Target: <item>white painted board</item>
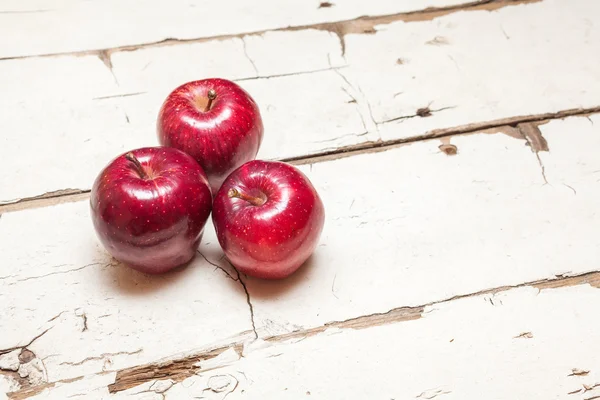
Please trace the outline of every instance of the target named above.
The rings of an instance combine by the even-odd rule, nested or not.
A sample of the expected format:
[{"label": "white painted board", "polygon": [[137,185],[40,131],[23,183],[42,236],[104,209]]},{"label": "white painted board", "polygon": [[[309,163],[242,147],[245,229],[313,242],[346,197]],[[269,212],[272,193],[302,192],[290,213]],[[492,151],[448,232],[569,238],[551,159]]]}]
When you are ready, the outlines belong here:
[{"label": "white painted board", "polygon": [[18,57],[79,51],[97,50],[108,48],[158,42],[169,39],[193,39],[260,31],[351,19],[366,15],[374,16],[416,11],[432,7],[447,7],[470,2],[463,0],[428,0],[415,3],[409,0],[375,0],[367,3],[359,0],[336,0],[333,7],[319,7],[322,1],[318,0],[305,1],[301,0],[286,1],[285,6],[274,0],[249,3],[242,1],[207,1],[197,2],[185,0],[163,1],[150,1],[136,0],[123,2],[119,0],[100,1],[56,0],[46,1],[34,0],[16,1],[3,1],[0,7],[0,37],[4,38],[0,43],[0,58]]},{"label": "white painted board", "polygon": [[[600,90],[600,81],[593,57],[589,57],[600,45],[600,28],[591,16],[600,14],[600,3],[581,0],[565,2],[561,0],[545,0],[535,3],[506,7],[490,12],[459,12],[429,21],[409,23],[399,22],[375,27],[378,32],[373,35],[346,35],[346,59],[369,103],[383,140],[407,138],[437,129],[505,118],[557,111],[563,109],[598,106],[597,94]],[[430,117],[415,117],[417,110],[427,106],[433,111]]]},{"label": "white painted board", "polygon": [[358,330],[348,329],[327,331],[315,336],[268,344],[251,352],[236,361],[230,360],[180,382],[153,381],[110,396],[107,387],[115,378],[114,374],[88,377],[73,383],[59,384],[30,398],[36,400],[62,399],[77,395],[91,399],[180,400],[204,398],[208,400],[239,399],[318,399],[337,400],[370,398],[377,399],[468,399],[484,397],[491,400],[526,399],[592,399],[600,394],[600,363],[597,354],[600,349],[600,336],[594,316],[600,302],[600,292],[595,287],[581,286],[543,290],[527,287],[496,293],[493,304],[484,296],[476,296],[429,306],[419,319]]},{"label": "white painted board", "polygon": [[[228,278],[226,274],[208,263],[199,255],[186,267],[162,276],[148,276],[124,267],[109,256],[96,239],[88,209],[87,201],[4,214],[0,220],[0,251],[2,268],[0,282],[0,349],[27,347],[40,362],[39,381],[49,382],[145,363],[178,353],[229,343],[251,335],[250,311],[242,285]],[[217,262],[221,254],[214,252],[216,240],[213,227],[209,224],[203,239],[203,255]]]},{"label": "white painted board", "polygon": [[282,284],[251,279],[247,283],[254,307],[255,324],[261,336],[280,334],[373,313],[384,312],[400,306],[416,306],[486,289],[596,270],[600,267],[600,215],[597,208],[600,203],[600,162],[596,152],[600,145],[600,119],[597,114],[588,118],[582,117],[553,121],[539,127],[549,143],[550,152],[540,152],[548,185],[545,180],[536,155],[524,141],[501,133],[458,136],[449,139],[459,152],[452,157],[440,151],[440,140],[419,142],[383,152],[359,155],[303,167],[322,195],[326,211],[326,222],[320,246],[307,266]]}]

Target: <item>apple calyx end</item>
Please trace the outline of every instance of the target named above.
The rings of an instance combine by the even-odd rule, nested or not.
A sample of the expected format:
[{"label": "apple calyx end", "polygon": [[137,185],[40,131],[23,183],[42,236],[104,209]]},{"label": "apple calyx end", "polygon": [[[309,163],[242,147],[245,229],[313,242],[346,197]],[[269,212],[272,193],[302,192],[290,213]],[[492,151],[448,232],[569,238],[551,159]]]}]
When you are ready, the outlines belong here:
[{"label": "apple calyx end", "polygon": [[255,206],[261,206],[265,203],[267,199],[264,194],[259,197],[251,196],[247,194],[241,192],[235,188],[230,188],[227,193],[229,198],[238,198],[246,201]]},{"label": "apple calyx end", "polygon": [[133,163],[137,172],[142,179],[149,179],[148,175],[145,171],[139,160],[138,160],[132,152],[129,152],[125,154],[125,158],[132,163]]}]

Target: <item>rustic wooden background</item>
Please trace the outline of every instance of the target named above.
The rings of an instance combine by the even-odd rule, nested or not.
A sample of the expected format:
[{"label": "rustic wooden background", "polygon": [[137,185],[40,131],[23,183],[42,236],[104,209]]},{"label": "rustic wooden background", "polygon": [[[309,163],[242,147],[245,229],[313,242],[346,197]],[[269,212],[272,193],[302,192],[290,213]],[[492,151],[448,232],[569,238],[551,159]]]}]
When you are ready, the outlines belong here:
[{"label": "rustic wooden background", "polygon": [[[549,399],[588,400],[600,398],[600,212],[600,49],[600,2],[589,0],[383,0],[279,1],[3,0],[0,5],[0,174],[0,399],[228,399],[418,399]],[[266,131],[259,158],[285,160],[300,166],[321,193],[328,213],[320,247],[304,268],[284,282],[265,282],[240,276],[223,258],[210,224],[193,265],[181,271],[152,278],[120,266],[101,248],[92,229],[87,200],[95,174],[114,156],[129,149],[156,144],[155,125],[158,108],[169,91],[185,81],[215,76],[235,80],[252,94],[261,107]]]}]

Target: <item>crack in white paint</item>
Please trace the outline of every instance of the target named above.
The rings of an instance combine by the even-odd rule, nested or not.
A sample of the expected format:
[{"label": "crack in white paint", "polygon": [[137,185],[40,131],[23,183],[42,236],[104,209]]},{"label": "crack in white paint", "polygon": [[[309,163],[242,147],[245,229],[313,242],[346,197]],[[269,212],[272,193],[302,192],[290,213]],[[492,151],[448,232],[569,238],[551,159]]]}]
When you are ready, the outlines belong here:
[{"label": "crack in white paint", "polygon": [[[21,282],[35,279],[39,279],[54,275],[67,274],[73,272],[79,271],[89,267],[100,265],[102,265],[102,263],[94,262],[96,263],[92,263],[84,265],[84,266],[68,270],[62,271],[57,271],[42,275],[38,276],[28,277],[20,279],[15,280],[15,281],[10,283],[10,285],[13,285],[19,282]],[[104,266],[109,266],[113,264],[108,263]]]},{"label": "crack in white paint", "polygon": [[238,274],[238,278],[233,277],[229,272],[219,265],[210,261],[205,255],[198,250],[197,249],[197,253],[201,255],[204,260],[211,265],[215,267],[215,270],[218,269],[222,271],[228,278],[232,280],[237,281],[239,280],[239,272]]},{"label": "crack in white paint", "polygon": [[254,80],[267,79],[271,79],[284,77],[304,75],[329,71],[335,71],[340,69],[344,69],[348,67],[347,65],[343,65],[337,67],[323,68],[311,70],[294,72],[276,74],[263,76],[255,76],[251,77],[239,78],[232,80],[235,82],[240,82]]},{"label": "crack in white paint", "polygon": [[245,56],[251,64],[255,72],[256,77],[258,77],[260,75],[256,65],[254,61],[249,55],[247,49],[247,44],[244,38],[244,37],[239,38],[241,39],[243,47],[243,51]]},{"label": "crack in white paint", "polygon": [[250,295],[245,283],[242,279],[239,270],[235,269],[237,273],[238,279],[243,288],[244,291],[246,295],[247,305],[248,303],[250,314],[250,318],[255,340],[259,338],[256,328],[255,324],[254,309],[251,300]]},{"label": "crack in white paint", "polygon": [[[415,114],[401,116],[377,122],[374,122],[378,125],[386,124],[392,122],[401,121],[417,117],[425,118],[436,112],[440,112],[446,110],[456,108],[455,106],[448,106],[437,109],[430,109],[427,107],[416,111]],[[427,115],[419,115],[419,110],[426,110]]]},{"label": "crack in white paint", "polygon": [[88,357],[80,361],[74,362],[62,362],[58,365],[79,366],[87,362],[91,361],[95,361],[104,360],[111,357],[122,355],[133,355],[141,353],[144,350],[141,348],[135,351],[131,352],[126,351],[111,353],[102,353],[101,355],[97,356]]}]

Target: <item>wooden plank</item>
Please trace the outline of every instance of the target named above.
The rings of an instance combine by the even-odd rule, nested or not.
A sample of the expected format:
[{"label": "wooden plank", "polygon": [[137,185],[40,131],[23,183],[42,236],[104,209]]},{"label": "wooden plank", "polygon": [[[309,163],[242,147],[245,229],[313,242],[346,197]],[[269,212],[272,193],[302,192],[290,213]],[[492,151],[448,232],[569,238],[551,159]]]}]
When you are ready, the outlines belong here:
[{"label": "wooden plank", "polygon": [[[535,398],[584,400],[600,395],[600,363],[596,355],[600,349],[600,336],[594,322],[595,311],[600,305],[600,290],[586,285],[574,287],[541,290],[529,287],[514,289],[490,296],[482,295],[436,304],[426,308],[418,319],[365,329],[331,329],[314,336],[294,338],[286,341],[265,343],[246,352],[243,358],[232,353],[210,363],[202,363],[205,369],[180,382],[170,380],[150,381],[125,391],[110,394],[108,388],[115,374],[88,377],[71,383],[59,383],[28,399],[56,399],[79,395],[91,399],[192,399],[202,397],[209,399],[275,398],[282,399],[314,398],[321,399],[375,398],[384,399],[455,399],[478,398],[483,392],[488,399]],[[24,399],[17,392],[10,399]]]},{"label": "wooden plank", "polygon": [[407,138],[440,129],[508,117],[556,111],[560,109],[599,106],[595,93],[600,90],[600,80],[588,54],[600,44],[600,29],[589,18],[590,13],[600,14],[600,3],[591,4],[584,0],[569,1],[568,13],[562,0],[546,0],[538,3],[503,8],[494,12],[455,13],[432,21],[407,24],[400,22],[375,27],[377,31],[374,35],[347,35],[346,40],[346,59],[351,68],[347,73],[355,77],[369,104],[383,140]]},{"label": "wooden plank", "polygon": [[[0,321],[0,349],[27,348],[45,363],[43,381],[50,382],[103,371],[113,371],[193,349],[232,343],[241,346],[256,335],[263,338],[322,327],[328,324],[406,307],[412,312],[434,302],[484,290],[597,270],[599,221],[595,206],[600,198],[594,170],[600,170],[599,162],[593,151],[599,144],[599,115],[550,122],[539,127],[548,144],[546,182],[536,153],[513,131],[474,134],[404,145],[384,152],[364,154],[300,167],[319,189],[326,207],[327,221],[319,248],[307,265],[289,279],[273,283],[244,278],[244,288],[223,259],[210,225],[200,250],[230,275],[198,258],[187,270],[161,277],[145,277],[113,264],[94,238],[86,201],[4,214],[0,220],[0,238],[4,276],[0,280],[0,312],[8,317]],[[554,179],[558,170],[562,180],[577,189],[577,194]],[[577,131],[577,141],[558,139]],[[148,307],[148,299],[165,307]],[[570,242],[565,247],[565,228]],[[29,344],[40,332],[45,334]],[[246,298],[247,287],[252,313]]]},{"label": "wooden plank", "polygon": [[117,51],[111,53],[112,69],[120,82],[120,93],[164,91],[160,96],[166,96],[170,90],[184,82],[207,77],[218,76],[233,80],[250,80],[259,77],[272,77],[318,71],[346,65],[345,61],[341,56],[339,39],[334,33],[321,30],[308,29],[297,31],[271,32],[243,37],[155,47],[142,48],[132,51]]},{"label": "wooden plank", "polygon": [[[309,265],[283,284],[249,279],[247,283],[254,307],[255,324],[261,336],[279,334],[403,306],[416,306],[466,293],[566,274],[578,274],[597,269],[600,244],[594,238],[600,234],[600,223],[595,204],[600,200],[598,176],[592,172],[600,169],[600,162],[594,153],[600,144],[599,116],[571,118],[562,121],[553,121],[539,127],[551,151],[538,153],[542,160],[554,163],[545,167],[545,177],[536,156],[526,142],[502,133],[459,136],[445,142],[435,141],[420,142],[384,152],[363,155],[303,166],[323,196],[328,216],[321,245]],[[448,155],[439,148],[453,145],[456,155]],[[562,180],[556,181],[557,170]],[[578,191],[576,195],[566,184]]]},{"label": "wooden plank", "polygon": [[351,19],[366,15],[383,15],[418,11],[432,7],[449,7],[465,4],[486,3],[490,1],[432,0],[416,3],[406,0],[391,1],[377,0],[367,3],[356,0],[338,0],[330,7],[320,7],[320,0],[308,2],[301,0],[288,1],[284,9],[275,1],[261,2],[252,5],[242,2],[203,2],[199,4],[183,0],[177,0],[166,3],[158,1],[151,2],[137,1],[124,3],[118,0],[98,2],[53,0],[44,2],[34,1],[4,2],[0,11],[0,37],[20,39],[0,42],[0,58],[15,57],[91,50],[158,42],[170,39],[182,40],[227,35]]},{"label": "wooden plank", "polygon": [[[120,265],[107,254],[96,239],[90,220],[87,200],[74,203],[4,214],[0,220],[0,232],[2,275],[0,279],[0,364],[14,350],[31,352],[33,358],[26,364],[37,367],[19,385],[23,387],[152,361],[177,353],[240,340],[245,337],[253,337],[250,311],[243,286],[198,255],[190,265],[171,274],[157,277],[143,275]],[[217,261],[215,229],[208,225],[204,238],[203,255]]]},{"label": "wooden plank", "polygon": [[[80,60],[94,65],[56,76],[56,84],[40,83],[40,100],[32,99],[31,92],[15,90],[14,96],[7,96],[1,124],[20,134],[5,138],[0,150],[0,156],[11,161],[17,168],[0,172],[0,202],[12,202],[62,190],[88,191],[96,174],[112,157],[129,148],[156,144],[155,125],[157,112],[167,93],[181,82],[209,76],[222,76],[237,80],[255,96],[265,117],[266,134],[259,158],[286,159],[337,151],[349,147],[364,147],[434,135],[442,135],[450,129],[456,133],[476,123],[498,125],[495,121],[513,117],[529,120],[532,114],[599,106],[592,94],[600,90],[592,49],[600,42],[600,31],[586,22],[588,13],[581,11],[583,0],[572,2],[573,11],[563,17],[563,4],[557,0],[547,1],[489,10],[450,13],[432,20],[404,22],[400,20],[348,31],[343,41],[329,29],[308,29],[276,32],[204,42],[180,44],[78,58],[46,58],[62,64],[53,66],[55,71]],[[0,83],[28,81],[38,82],[46,78],[43,66],[29,68],[25,74],[20,71],[30,59],[0,62],[11,75],[5,79],[0,75]],[[91,83],[87,98],[71,95],[80,80]],[[70,155],[50,168],[44,167],[59,156],[47,150],[55,146]],[[433,34],[448,38],[449,44],[428,44]],[[519,30],[529,26],[534,27],[535,35]],[[23,148],[31,148],[29,158],[22,157]],[[513,32],[507,39],[501,29]],[[556,38],[547,42],[539,37]],[[556,69],[542,68],[552,64]],[[398,121],[384,122],[402,116]],[[100,57],[106,64],[103,71]]]},{"label": "wooden plank", "polygon": [[[122,129],[126,128],[124,111],[112,105],[91,100],[107,91],[115,91],[117,87],[113,77],[100,59],[95,56],[39,58],[0,62],[0,85],[7,95],[0,97],[0,105],[3,111],[0,115],[0,124],[3,130],[0,140],[0,157],[10,162],[10,167],[0,171],[0,203],[14,201],[22,198],[60,190],[91,187],[90,172],[107,161],[106,152],[132,144]],[[115,144],[110,135],[121,139]]]},{"label": "wooden plank", "polygon": [[[373,129],[369,129],[369,121],[364,119],[360,107],[353,99],[361,95],[348,87],[345,79],[339,72],[347,67],[340,53],[338,37],[330,33],[321,31],[300,31],[279,33],[245,39],[234,39],[222,42],[209,42],[117,53],[112,58],[113,70],[120,83],[122,93],[142,94],[131,96],[116,96],[106,100],[126,110],[131,124],[130,129],[144,135],[154,131],[158,109],[170,91],[181,83],[202,77],[222,76],[235,80],[253,96],[260,106],[265,126],[265,137],[259,153],[259,158],[274,159],[302,155],[378,139]],[[290,50],[290,57],[284,57],[272,63],[272,53],[278,53],[277,48]],[[306,46],[311,46],[311,57],[305,57]],[[215,53],[217,57],[206,57]]]}]

